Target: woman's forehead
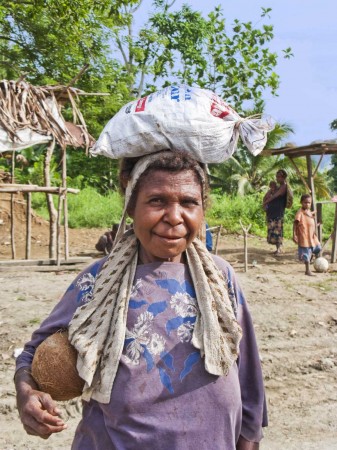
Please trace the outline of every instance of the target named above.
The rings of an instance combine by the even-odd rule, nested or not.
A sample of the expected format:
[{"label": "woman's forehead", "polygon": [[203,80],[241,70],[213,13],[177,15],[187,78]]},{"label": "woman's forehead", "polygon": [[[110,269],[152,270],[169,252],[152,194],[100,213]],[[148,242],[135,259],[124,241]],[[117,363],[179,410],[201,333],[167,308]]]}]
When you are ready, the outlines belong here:
[{"label": "woman's forehead", "polygon": [[193,170],[186,170],[178,172],[173,172],[161,170],[150,170],[148,174],[142,179],[139,187],[139,191],[148,191],[154,190],[158,192],[171,190],[188,191],[193,192],[201,195],[202,189],[201,184],[197,176]]}]

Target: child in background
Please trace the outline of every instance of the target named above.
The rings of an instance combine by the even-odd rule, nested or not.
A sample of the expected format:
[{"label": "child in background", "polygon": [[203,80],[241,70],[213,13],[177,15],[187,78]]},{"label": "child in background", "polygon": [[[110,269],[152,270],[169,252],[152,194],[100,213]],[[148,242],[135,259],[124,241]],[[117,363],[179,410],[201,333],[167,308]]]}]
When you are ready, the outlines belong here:
[{"label": "child in background", "polygon": [[270,200],[269,199],[276,191],[278,187],[276,181],[272,180],[269,184],[269,189],[265,195],[263,199],[263,208],[266,212],[268,208],[268,204],[265,203],[266,200]]},{"label": "child in background", "polygon": [[294,222],[293,229],[293,241],[298,244],[298,251],[299,259],[305,263],[305,274],[311,276],[313,275],[310,269],[310,263],[313,255],[317,256],[321,250],[321,246],[316,234],[315,216],[315,212],[311,211],[312,197],[308,194],[301,195],[301,203],[302,207],[297,211]]}]

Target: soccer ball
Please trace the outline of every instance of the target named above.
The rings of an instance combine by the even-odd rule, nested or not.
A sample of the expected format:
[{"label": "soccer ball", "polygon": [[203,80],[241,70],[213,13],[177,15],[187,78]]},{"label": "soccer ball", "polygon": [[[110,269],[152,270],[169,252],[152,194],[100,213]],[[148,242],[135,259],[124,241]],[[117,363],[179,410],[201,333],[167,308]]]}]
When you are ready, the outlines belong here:
[{"label": "soccer ball", "polygon": [[314,268],[316,272],[323,273],[328,271],[329,265],[328,260],[323,257],[318,257],[320,258],[316,258],[314,262]]}]

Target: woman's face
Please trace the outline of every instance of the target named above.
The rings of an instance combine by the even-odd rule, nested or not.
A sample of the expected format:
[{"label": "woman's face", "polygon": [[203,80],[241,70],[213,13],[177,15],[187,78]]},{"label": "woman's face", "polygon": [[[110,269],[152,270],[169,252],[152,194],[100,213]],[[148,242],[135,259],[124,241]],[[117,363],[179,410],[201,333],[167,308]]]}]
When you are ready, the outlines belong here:
[{"label": "woman's face", "polygon": [[141,182],[138,192],[135,208],[130,214],[133,219],[133,225],[134,231],[141,244],[139,256],[143,263],[158,261],[166,261],[181,262],[183,253],[196,236],[204,218],[204,214],[201,187],[196,175],[192,170],[173,173],[161,170],[152,170]]},{"label": "woman's face", "polygon": [[284,183],[285,179],[282,173],[283,172],[277,172],[276,175],[276,179],[277,183],[282,184]]}]

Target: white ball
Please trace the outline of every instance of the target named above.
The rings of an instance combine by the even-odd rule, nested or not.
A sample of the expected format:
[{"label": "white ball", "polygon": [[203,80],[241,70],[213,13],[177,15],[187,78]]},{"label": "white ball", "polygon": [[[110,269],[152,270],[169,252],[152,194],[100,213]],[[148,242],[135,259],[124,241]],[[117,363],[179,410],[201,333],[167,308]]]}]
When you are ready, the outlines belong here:
[{"label": "white ball", "polygon": [[329,262],[324,257],[320,257],[314,260],[314,267],[315,271],[320,273],[327,272],[327,271],[329,267]]}]

